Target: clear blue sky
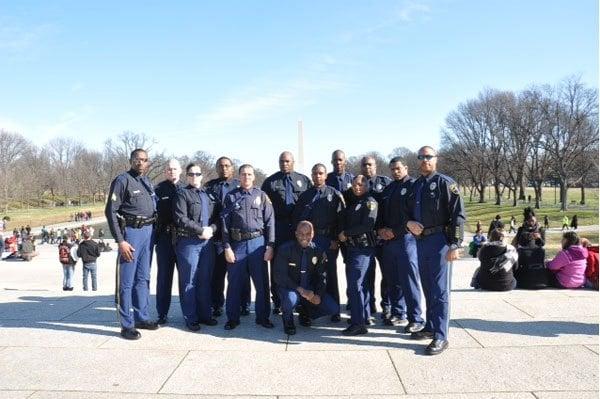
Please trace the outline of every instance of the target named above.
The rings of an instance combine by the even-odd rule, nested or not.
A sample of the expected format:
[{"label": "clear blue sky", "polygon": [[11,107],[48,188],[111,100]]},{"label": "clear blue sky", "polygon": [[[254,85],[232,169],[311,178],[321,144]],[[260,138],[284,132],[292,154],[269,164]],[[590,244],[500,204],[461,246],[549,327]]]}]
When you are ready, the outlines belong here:
[{"label": "clear blue sky", "polygon": [[350,155],[376,149],[385,155],[398,145],[414,149],[424,144],[437,145],[446,114],[484,88],[519,90],[533,84],[554,83],[571,74],[579,74],[588,85],[598,85],[598,4],[596,0],[560,1],[545,0],[329,1],[226,1],[198,2],[34,1],[0,1],[0,128],[19,132],[41,145],[56,136],[71,136],[98,150],[105,139],[128,129],[155,137],[167,152],[181,154],[202,150],[218,155],[225,154],[256,165],[271,173],[276,170],[279,151],[297,149],[297,119],[305,121],[306,164],[329,161],[331,151],[340,147]]}]

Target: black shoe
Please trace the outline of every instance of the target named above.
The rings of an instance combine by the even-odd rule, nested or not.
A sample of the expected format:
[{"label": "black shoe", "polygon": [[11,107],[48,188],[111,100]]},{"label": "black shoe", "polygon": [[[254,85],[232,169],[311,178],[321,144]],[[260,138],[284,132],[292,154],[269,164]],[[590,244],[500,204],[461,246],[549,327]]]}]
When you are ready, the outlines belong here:
[{"label": "black shoe", "polygon": [[332,322],[336,323],[341,321],[341,318],[339,314],[335,314],[337,315],[332,315],[331,318],[331,322]]},{"label": "black shoe", "polygon": [[312,324],[311,318],[304,314],[300,314],[299,317],[299,324],[302,326],[306,327],[310,327]]},{"label": "black shoe", "polygon": [[[388,318],[392,317],[391,312],[389,310],[385,309],[381,312],[380,316],[382,320],[386,320],[384,319]],[[373,314],[374,314],[374,312],[370,312]]]},{"label": "black shoe", "polygon": [[250,312],[248,307],[246,306],[242,306],[240,311],[240,315],[242,316],[246,316],[250,315]]},{"label": "black shoe", "polygon": [[370,313],[373,315],[377,313],[377,308],[375,304],[371,304],[370,307]]},{"label": "black shoe", "polygon": [[423,330],[424,326],[422,323],[412,322],[411,322],[404,328],[404,332],[407,333],[416,333],[422,330]]},{"label": "black shoe", "polygon": [[214,317],[220,317],[223,313],[223,308],[221,307],[217,307],[213,308],[212,316]]},{"label": "black shoe", "polygon": [[201,324],[204,324],[208,326],[213,326],[218,324],[218,321],[215,319],[208,319],[210,320],[200,321]]},{"label": "black shoe", "polygon": [[120,335],[125,339],[130,340],[137,340],[141,338],[141,333],[134,328],[127,329],[129,328],[122,328],[121,331]]},{"label": "black shoe", "polygon": [[199,322],[195,322],[191,323],[186,323],[186,327],[190,330],[196,332],[194,331],[198,331],[202,328],[201,327]]},{"label": "black shoe", "polygon": [[275,315],[280,315],[281,313],[281,308],[279,307],[274,307],[272,311],[272,314]]},{"label": "black shoe", "polygon": [[137,322],[136,321],[135,326],[137,329],[156,330],[160,327],[159,326],[158,323],[153,321],[140,321],[142,322]]},{"label": "black shoe", "polygon": [[68,287],[63,287],[62,290],[64,291],[68,291]]},{"label": "black shoe", "polygon": [[226,330],[232,330],[236,328],[239,324],[239,322],[229,320],[225,323],[224,328]]},{"label": "black shoe", "polygon": [[157,323],[160,325],[164,325],[168,323],[168,319],[166,315],[159,316]]},{"label": "black shoe", "polygon": [[434,339],[433,338],[434,335],[433,332],[422,330],[420,331],[411,333],[411,339],[418,340]]},{"label": "black shoe", "polygon": [[400,325],[402,321],[403,320],[396,316],[388,316],[390,317],[385,317],[383,320],[383,325],[388,326],[396,326]]},{"label": "black shoe", "polygon": [[269,329],[274,328],[274,324],[268,319],[262,321],[256,320],[256,324]]},{"label": "black shoe", "polygon": [[375,318],[371,316],[367,319],[365,324],[371,326],[375,325],[376,324],[375,319]]},{"label": "black shoe", "polygon": [[425,352],[426,355],[437,355],[442,353],[449,346],[449,342],[446,340],[439,339],[435,339],[426,347]]},{"label": "black shoe", "polygon": [[350,325],[350,326],[342,331],[342,334],[346,336],[354,336],[368,333],[368,331],[366,327],[361,325]]},{"label": "black shoe", "polygon": [[73,291],[74,288],[72,287],[68,287],[67,290],[69,291]]},{"label": "black shoe", "polygon": [[296,333],[296,329],[294,324],[292,323],[290,324],[284,325],[284,333],[288,335],[295,335]]}]

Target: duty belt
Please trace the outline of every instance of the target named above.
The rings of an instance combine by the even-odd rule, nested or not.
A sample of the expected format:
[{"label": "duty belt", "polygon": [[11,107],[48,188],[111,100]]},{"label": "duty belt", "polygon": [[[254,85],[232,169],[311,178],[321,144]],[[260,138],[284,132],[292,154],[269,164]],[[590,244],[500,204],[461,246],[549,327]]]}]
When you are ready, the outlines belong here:
[{"label": "duty belt", "polygon": [[156,215],[151,216],[153,217],[136,216],[122,215],[121,217],[124,222],[124,225],[128,227],[139,228],[150,225],[154,224],[156,220]]},{"label": "duty belt", "polygon": [[250,232],[243,232],[239,229],[230,229],[230,231],[229,235],[232,241],[244,241],[259,237],[263,235],[263,231],[262,230],[258,230]]},{"label": "duty belt", "polygon": [[374,233],[363,233],[361,234],[347,237],[346,244],[351,247],[364,248],[369,247],[373,247],[376,245],[376,241]]},{"label": "duty belt", "polygon": [[176,228],[175,230],[177,238],[199,238],[199,234],[194,232],[190,232],[189,230],[182,228]]},{"label": "duty belt", "polygon": [[439,232],[443,232],[445,230],[445,226],[441,225],[437,226],[429,227],[423,229],[420,235],[414,236],[419,239]]}]

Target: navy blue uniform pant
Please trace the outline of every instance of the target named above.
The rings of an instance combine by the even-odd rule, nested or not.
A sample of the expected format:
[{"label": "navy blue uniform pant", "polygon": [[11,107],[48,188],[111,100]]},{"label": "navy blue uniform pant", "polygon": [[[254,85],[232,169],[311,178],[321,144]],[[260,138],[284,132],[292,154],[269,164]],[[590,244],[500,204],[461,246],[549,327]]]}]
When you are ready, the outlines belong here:
[{"label": "navy blue uniform pant", "polygon": [[179,287],[181,307],[186,324],[209,321],[212,317],[211,306],[211,284],[215,258],[214,243],[210,240],[204,240],[197,238],[179,238],[177,241],[176,249],[179,266]]},{"label": "navy blue uniform pant", "polygon": [[399,273],[401,254],[403,251],[403,236],[398,239],[390,240],[385,242],[382,247],[381,265],[382,273],[382,277],[386,282],[389,305],[389,312],[391,316],[395,316],[403,319],[407,319],[406,310],[406,304],[402,287],[400,284],[400,277]]},{"label": "navy blue uniform pant", "polygon": [[347,256],[346,273],[351,310],[351,323],[354,325],[365,325],[367,319],[371,316],[370,309],[370,294],[368,284],[369,283],[367,275],[370,263],[374,257],[374,248],[370,247],[364,248],[348,247],[347,252]]},{"label": "navy blue uniform pant", "polygon": [[228,264],[227,277],[228,283],[226,299],[226,313],[229,321],[239,322],[240,316],[241,293],[245,283],[250,275],[256,291],[255,302],[255,306],[256,320],[260,322],[268,320],[270,312],[269,295],[269,277],[267,264],[264,260],[265,246],[264,236],[249,240],[237,242],[232,242],[231,246],[236,259],[234,263]]},{"label": "navy blue uniform pant", "polygon": [[318,235],[313,240],[318,249],[326,253],[327,261],[325,265],[326,269],[326,291],[339,307],[340,303],[339,287],[338,283],[337,264],[337,260],[338,250],[331,250],[330,248],[332,241],[329,237]]},{"label": "navy blue uniform pant", "polygon": [[417,247],[417,239],[410,233],[401,238],[401,244],[399,260],[399,280],[402,288],[407,309],[407,317],[410,322],[423,323],[422,310],[422,294],[419,273]]},{"label": "navy blue uniform pant", "polygon": [[132,253],[133,258],[130,262],[126,262],[121,255],[118,256],[116,275],[117,275],[117,291],[116,300],[119,322],[123,328],[134,328],[135,322],[149,321],[149,294],[150,268],[152,259],[153,239],[153,228],[151,225],[139,228],[125,227],[124,234],[124,239],[136,250]]},{"label": "navy blue uniform pant", "polygon": [[370,297],[370,305],[372,309],[376,309],[375,285],[376,273],[376,265],[378,262],[382,278],[380,284],[381,300],[380,304],[384,313],[390,313],[390,301],[388,291],[387,280],[383,268],[383,248],[380,244],[375,247],[375,254],[370,263],[367,278],[368,278],[368,282]]},{"label": "navy blue uniform pant", "polygon": [[175,247],[172,240],[172,234],[164,231],[156,234],[155,248],[157,263],[156,301],[156,309],[159,316],[166,317],[169,311],[171,302],[173,277],[176,264],[176,256]]},{"label": "navy blue uniform pant", "polygon": [[281,306],[281,301],[279,297],[279,292],[277,288],[274,276],[274,272],[273,267],[277,249],[278,246],[290,240],[294,239],[295,235],[292,229],[291,224],[285,221],[279,221],[278,222],[276,218],[275,225],[275,244],[273,261],[269,262],[270,264],[270,287],[273,303],[275,307],[280,308]]},{"label": "navy blue uniform pant", "polygon": [[280,297],[282,301],[282,318],[284,323],[289,324],[293,323],[293,310],[298,304],[302,304],[303,309],[312,320],[323,316],[330,315],[339,314],[340,309],[339,305],[329,294],[325,294],[321,297],[321,301],[319,305],[315,305],[301,297],[299,293],[295,290],[280,288],[279,291]]},{"label": "navy blue uniform pant", "polygon": [[418,263],[420,274],[421,282],[426,302],[426,321],[425,330],[434,333],[434,339],[441,339],[446,340],[448,336],[449,322],[449,305],[451,281],[451,264],[445,260],[448,249],[445,236],[441,233],[436,233],[416,240],[417,245]]},{"label": "navy blue uniform pant", "polygon": [[[222,244],[216,244],[216,257],[215,266],[213,274],[212,287],[212,304],[213,308],[222,308],[225,303],[225,297],[224,293],[225,289],[225,282],[227,270],[227,262],[226,262],[223,249],[218,246]],[[251,302],[251,292],[250,279],[249,276],[243,288],[241,302],[241,306],[249,307]]]}]

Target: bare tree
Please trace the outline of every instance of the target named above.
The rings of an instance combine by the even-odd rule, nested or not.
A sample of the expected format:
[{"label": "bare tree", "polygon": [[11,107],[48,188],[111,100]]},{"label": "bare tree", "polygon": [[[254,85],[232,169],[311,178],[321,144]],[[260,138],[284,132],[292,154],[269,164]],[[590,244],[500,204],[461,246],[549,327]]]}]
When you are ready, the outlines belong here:
[{"label": "bare tree", "polygon": [[4,206],[7,211],[10,198],[10,189],[12,180],[11,175],[12,173],[11,168],[18,159],[27,151],[30,146],[30,142],[21,135],[17,133],[12,133],[0,128],[0,176],[2,187]]}]

